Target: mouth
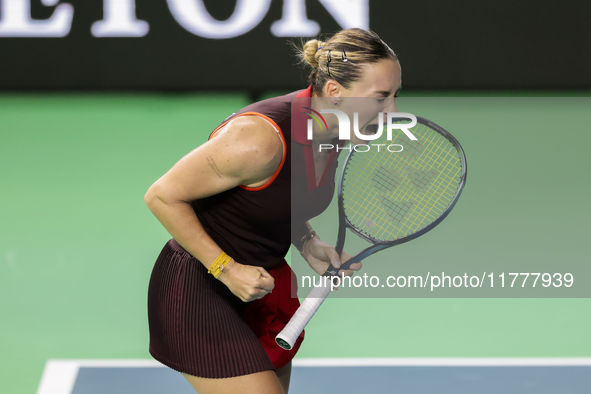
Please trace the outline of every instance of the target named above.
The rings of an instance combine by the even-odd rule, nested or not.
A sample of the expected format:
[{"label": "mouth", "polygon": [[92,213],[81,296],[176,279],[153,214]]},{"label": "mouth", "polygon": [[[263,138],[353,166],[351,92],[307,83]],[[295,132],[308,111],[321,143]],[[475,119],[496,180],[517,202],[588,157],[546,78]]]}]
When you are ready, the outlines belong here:
[{"label": "mouth", "polygon": [[366,127],[363,132],[364,135],[375,135],[377,132],[379,127],[377,123],[375,124],[371,124],[367,126]]}]

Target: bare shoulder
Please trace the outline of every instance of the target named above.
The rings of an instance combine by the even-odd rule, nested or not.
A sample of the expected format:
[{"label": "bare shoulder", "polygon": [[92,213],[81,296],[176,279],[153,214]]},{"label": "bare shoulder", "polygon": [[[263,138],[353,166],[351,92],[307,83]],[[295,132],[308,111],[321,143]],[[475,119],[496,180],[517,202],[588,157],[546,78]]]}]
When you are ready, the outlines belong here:
[{"label": "bare shoulder", "polygon": [[208,143],[215,146],[220,150],[227,153],[226,161],[235,163],[228,168],[232,175],[244,180],[244,184],[249,186],[262,182],[267,178],[272,176],[281,163],[284,152],[284,145],[277,129],[270,122],[263,118],[255,115],[245,115],[231,120],[219,130],[215,134]]},{"label": "bare shoulder", "polygon": [[213,137],[213,139],[219,138],[229,144],[238,144],[245,148],[249,148],[261,153],[267,153],[273,155],[278,151],[283,151],[283,145],[276,129],[270,122],[263,118],[255,115],[247,115],[238,117],[230,121],[219,130]]}]

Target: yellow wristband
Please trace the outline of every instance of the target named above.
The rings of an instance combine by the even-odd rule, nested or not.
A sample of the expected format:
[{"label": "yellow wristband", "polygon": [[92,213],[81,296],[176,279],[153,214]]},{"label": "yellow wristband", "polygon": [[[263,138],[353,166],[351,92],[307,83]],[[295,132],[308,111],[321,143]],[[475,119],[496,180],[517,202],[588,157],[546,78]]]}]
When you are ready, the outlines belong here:
[{"label": "yellow wristband", "polygon": [[216,279],[220,276],[223,271],[225,266],[230,262],[232,258],[224,252],[222,252],[216,259],[209,269],[208,268],[208,273],[211,273]]}]

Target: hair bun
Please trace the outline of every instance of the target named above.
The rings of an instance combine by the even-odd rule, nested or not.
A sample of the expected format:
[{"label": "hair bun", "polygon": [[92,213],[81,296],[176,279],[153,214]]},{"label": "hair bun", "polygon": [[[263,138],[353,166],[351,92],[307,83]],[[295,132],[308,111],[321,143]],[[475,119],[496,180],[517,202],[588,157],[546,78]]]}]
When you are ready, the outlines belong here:
[{"label": "hair bun", "polygon": [[303,58],[305,62],[314,68],[318,68],[319,64],[318,60],[322,52],[318,50],[327,44],[327,43],[314,39],[305,43],[303,50]]}]

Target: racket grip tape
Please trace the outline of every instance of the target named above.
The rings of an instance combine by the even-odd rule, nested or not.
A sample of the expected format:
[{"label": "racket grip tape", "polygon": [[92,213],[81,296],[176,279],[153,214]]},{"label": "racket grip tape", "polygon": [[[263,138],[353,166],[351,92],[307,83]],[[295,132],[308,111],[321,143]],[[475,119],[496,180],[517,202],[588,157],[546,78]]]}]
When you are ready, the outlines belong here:
[{"label": "racket grip tape", "polygon": [[331,291],[330,281],[327,286],[314,287],[306,299],[302,303],[283,330],[276,336],[276,343],[284,349],[289,350],[294,346],[299,336],[315,313]]}]

